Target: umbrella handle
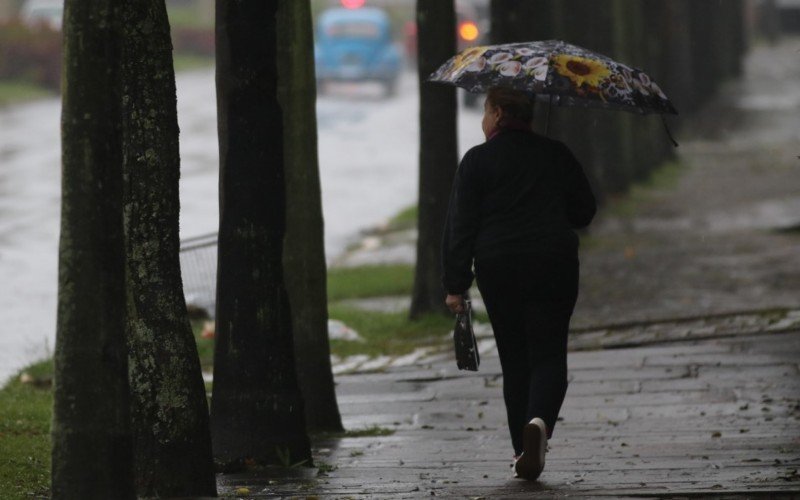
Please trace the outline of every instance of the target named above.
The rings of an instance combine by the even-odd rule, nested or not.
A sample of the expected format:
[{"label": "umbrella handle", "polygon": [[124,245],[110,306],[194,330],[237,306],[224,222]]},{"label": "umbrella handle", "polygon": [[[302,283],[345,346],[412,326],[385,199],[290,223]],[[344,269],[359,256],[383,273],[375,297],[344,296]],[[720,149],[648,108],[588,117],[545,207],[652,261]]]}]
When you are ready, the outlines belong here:
[{"label": "umbrella handle", "polygon": [[666,133],[671,142],[674,147],[679,147],[679,145],[675,139],[674,138],[669,128],[665,118],[664,114],[660,114],[661,120],[664,127]]},{"label": "umbrella handle", "polygon": [[549,96],[548,108],[547,109],[545,125],[544,135],[547,136],[549,135],[550,117],[553,101],[553,96],[551,93]]}]

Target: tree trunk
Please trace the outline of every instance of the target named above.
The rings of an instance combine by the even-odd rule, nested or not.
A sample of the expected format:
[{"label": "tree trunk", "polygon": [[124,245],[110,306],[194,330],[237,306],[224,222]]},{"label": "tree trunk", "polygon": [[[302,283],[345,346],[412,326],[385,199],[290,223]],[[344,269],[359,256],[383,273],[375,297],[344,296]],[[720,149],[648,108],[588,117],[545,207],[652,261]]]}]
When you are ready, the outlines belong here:
[{"label": "tree trunk", "polygon": [[770,44],[774,45],[778,42],[781,36],[781,31],[780,14],[777,5],[777,0],[763,0],[763,2],[760,6],[760,27],[762,32]]},{"label": "tree trunk", "polygon": [[283,276],[282,260],[286,212],[283,119],[277,93],[277,3],[218,0],[216,5],[218,126],[220,150],[220,218],[217,291],[217,321],[211,423],[214,457],[225,464],[295,462],[310,460],[310,445],[305,428],[303,402],[296,379],[292,334],[292,321]]},{"label": "tree trunk", "polygon": [[125,336],[124,250],[122,220],[122,171],[120,117],[121,91],[118,70],[120,47],[116,2],[101,0],[66,0],[64,20],[64,76],[62,118],[62,202],[59,256],[59,281],[52,436],[52,495],[54,499],[116,498],[123,499],[134,498],[127,362]]},{"label": "tree trunk", "polygon": [[723,76],[719,74],[721,55],[721,48],[716,45],[716,36],[717,32],[716,25],[719,22],[713,9],[719,4],[714,0],[690,0],[689,5],[689,31],[691,36],[693,89],[693,108],[705,102],[714,94]]},{"label": "tree trunk", "polygon": [[656,79],[681,114],[688,113],[692,108],[692,55],[690,34],[687,28],[690,21],[690,0],[673,0],[666,2],[662,0],[645,0],[646,17],[657,21],[656,29],[652,36],[658,39],[659,52],[655,58],[655,63],[658,69]]},{"label": "tree trunk", "polygon": [[555,0],[491,0],[490,9],[490,18],[491,25],[490,36],[492,44],[524,42],[538,40],[554,39],[557,28],[554,23],[555,19]]},{"label": "tree trunk", "polygon": [[[615,116],[619,122],[619,163],[626,167],[623,189],[627,189],[633,182],[646,179],[654,168],[661,165],[672,153],[672,147],[664,131],[659,118],[651,115],[645,116],[616,112]],[[646,0],[614,0],[615,12],[614,21],[614,54],[618,60],[632,67],[640,68],[660,83],[658,76],[658,61],[655,48],[651,42],[654,38],[646,21]]]},{"label": "tree trunk", "polygon": [[123,95],[124,224],[127,256],[128,334],[132,424],[134,437],[136,486],[139,496],[215,496],[216,492],[205,390],[196,346],[186,310],[179,261],[179,158],[176,95],[169,24],[164,0],[132,0],[124,4],[122,65]]},{"label": "tree trunk", "polygon": [[327,323],[328,319],[326,282],[327,278],[324,242],[324,233],[317,151],[316,90],[311,12],[309,0],[283,0],[279,2],[278,19],[278,39],[284,42],[278,46],[279,82],[278,90],[284,118],[284,160],[286,188],[287,224],[283,257],[286,285],[292,312],[296,366],[300,388],[304,397],[306,423],[308,430],[334,432],[343,430],[337,403],[331,366]]},{"label": "tree trunk", "polygon": [[[595,146],[594,134],[602,116],[601,110],[562,107],[553,107],[550,119],[550,135],[565,142],[582,164],[591,183],[599,202],[603,201],[607,192],[608,164],[597,157],[598,152]],[[595,1],[583,0],[562,0],[555,2],[553,7],[554,25],[557,29],[555,38],[559,38],[592,50],[598,50],[592,45],[603,29],[608,33],[608,26],[593,26],[596,21],[591,15],[600,7]],[[605,4],[603,8],[608,9],[611,4]]]},{"label": "tree trunk", "polygon": [[[537,40],[557,39],[562,29],[558,22],[561,17],[557,15],[558,7],[555,0],[492,0],[490,6],[491,44],[523,42]],[[534,110],[534,130],[545,135],[549,135],[550,129],[550,120],[557,111],[542,100],[538,100]]]},{"label": "tree trunk", "polygon": [[734,77],[738,77],[742,75],[742,60],[747,51],[748,46],[747,35],[747,29],[745,21],[746,9],[744,0],[732,0],[727,8],[729,15],[726,28],[727,38],[729,40],[730,54],[728,60],[727,75]]},{"label": "tree trunk", "polygon": [[[638,19],[629,21],[638,23],[633,28],[642,40],[639,58],[633,62],[647,71],[650,76],[655,80],[677,108],[681,111],[674,95],[666,86],[668,82],[666,67],[673,56],[671,52],[673,42],[675,35],[668,33],[666,28],[669,22],[669,10],[661,5],[666,4],[658,0],[642,0],[638,7],[639,12]],[[645,119],[647,126],[642,128],[642,132],[648,133],[650,144],[637,145],[636,151],[637,157],[637,165],[642,163],[639,158],[649,158],[653,156],[657,163],[652,161],[646,162],[645,169],[637,168],[637,180],[641,180],[645,174],[649,174],[653,167],[676,157],[676,150],[670,141],[665,131],[660,117],[652,116]],[[667,118],[671,128],[675,129],[678,122],[675,118]],[[652,19],[657,20],[648,27],[644,19]],[[637,0],[625,0],[629,2],[637,2]],[[680,3],[682,0],[670,3]]]},{"label": "tree trunk", "polygon": [[427,77],[456,52],[454,0],[425,1],[418,0],[416,6],[418,34],[418,70],[420,86],[420,135],[418,237],[415,275],[410,315],[413,320],[429,312],[448,314],[444,302],[445,292],[441,283],[442,268],[441,255],[441,242],[451,186],[458,163],[456,91],[453,87],[427,83]]}]

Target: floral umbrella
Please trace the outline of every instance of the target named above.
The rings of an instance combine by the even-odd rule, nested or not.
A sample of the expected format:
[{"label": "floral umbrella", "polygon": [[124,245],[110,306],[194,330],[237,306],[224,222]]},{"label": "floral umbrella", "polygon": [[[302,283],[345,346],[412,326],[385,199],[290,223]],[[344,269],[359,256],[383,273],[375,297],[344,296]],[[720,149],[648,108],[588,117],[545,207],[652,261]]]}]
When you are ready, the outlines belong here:
[{"label": "floral umbrella", "polygon": [[615,61],[607,57],[580,47],[558,40],[530,42],[474,47],[455,55],[429,77],[429,81],[452,84],[472,92],[486,92],[490,87],[500,86],[514,88],[550,98],[550,102],[558,105],[592,107],[623,110],[638,113],[677,114],[677,111],[656,83],[644,72]]}]

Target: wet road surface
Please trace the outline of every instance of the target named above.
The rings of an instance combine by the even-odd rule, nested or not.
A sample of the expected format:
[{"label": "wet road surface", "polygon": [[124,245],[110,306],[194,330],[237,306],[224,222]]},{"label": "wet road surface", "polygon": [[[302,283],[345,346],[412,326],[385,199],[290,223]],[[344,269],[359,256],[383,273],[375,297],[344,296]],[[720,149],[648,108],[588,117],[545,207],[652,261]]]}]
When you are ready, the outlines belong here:
[{"label": "wet road surface", "polygon": [[[0,273],[3,283],[0,296],[0,382],[28,363],[49,355],[54,345],[56,315],[58,230],[60,211],[60,104],[57,98],[0,109]],[[415,74],[405,73],[394,98],[384,99],[381,88],[367,85],[340,85],[318,101],[320,169],[325,227],[326,252],[329,260],[343,251],[362,229],[377,224],[415,202],[417,197],[418,119],[417,84]],[[186,238],[216,232],[218,228],[218,155],[213,68],[180,73],[177,78],[181,153],[181,238]],[[468,109],[460,118],[462,151],[481,140],[480,113]]]}]

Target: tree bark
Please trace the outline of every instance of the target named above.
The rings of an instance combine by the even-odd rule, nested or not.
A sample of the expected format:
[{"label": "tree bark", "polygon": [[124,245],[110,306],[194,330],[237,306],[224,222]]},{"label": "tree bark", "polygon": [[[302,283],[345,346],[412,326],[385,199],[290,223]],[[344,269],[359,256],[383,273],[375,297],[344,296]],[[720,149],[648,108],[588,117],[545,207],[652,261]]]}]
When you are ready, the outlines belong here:
[{"label": "tree bark", "polygon": [[490,7],[491,28],[490,32],[491,44],[525,42],[555,38],[558,28],[555,24],[555,0],[491,0]]},{"label": "tree bark", "polygon": [[218,0],[216,5],[218,126],[220,150],[220,218],[217,291],[217,322],[211,421],[214,457],[223,464],[293,462],[310,461],[310,445],[305,428],[303,403],[295,372],[291,314],[283,277],[283,246],[286,212],[283,119],[277,91],[277,2],[239,2],[231,0]]},{"label": "tree bark", "polygon": [[[613,127],[606,120],[614,120],[613,113],[603,110],[564,107],[560,108],[555,107],[551,119],[551,135],[563,141],[567,144],[584,167],[598,200],[602,202],[609,191],[609,185],[614,185],[617,165],[606,155],[610,145],[601,144],[598,131]],[[611,20],[611,0],[604,3],[603,9],[599,9],[596,0],[561,0],[555,5],[554,14],[557,18],[555,25],[560,27],[557,37],[578,45],[613,57],[609,50],[613,39]]]},{"label": "tree bark", "polygon": [[283,110],[287,220],[283,259],[287,292],[292,311],[295,356],[298,380],[305,403],[305,414],[307,429],[315,431],[335,432],[343,430],[334,387],[328,335],[327,284],[327,270],[325,257],[324,232],[317,150],[316,85],[314,70],[313,36],[310,4],[308,0],[281,0],[278,9],[278,39],[282,41],[278,48],[279,77],[278,82],[279,99]]},{"label": "tree bark", "polygon": [[[652,171],[672,155],[673,148],[666,135],[659,118],[655,116],[642,116],[620,112],[614,113],[619,123],[617,148],[619,147],[619,163],[625,167],[625,182],[621,185],[625,191],[634,182],[646,179]],[[661,84],[658,74],[660,60],[652,43],[656,37],[652,33],[653,28],[648,26],[646,12],[646,0],[614,0],[615,12],[614,21],[614,47],[613,52],[618,60],[632,67],[640,68]]]},{"label": "tree bark", "polygon": [[746,11],[744,0],[732,0],[726,8],[728,15],[726,19],[727,23],[726,29],[730,55],[727,60],[727,74],[731,77],[738,77],[742,75],[742,60],[748,48],[747,31],[745,20]]},{"label": "tree bark", "polygon": [[427,83],[427,77],[456,52],[454,0],[425,1],[417,0],[416,11],[418,34],[418,71],[420,86],[420,133],[418,234],[415,274],[410,315],[413,320],[427,313],[449,314],[444,304],[445,292],[441,283],[442,268],[441,255],[441,242],[451,185],[458,163],[456,91],[452,87]]},{"label": "tree bark", "polygon": [[[523,42],[558,38],[563,29],[559,22],[561,18],[558,14],[557,0],[492,0],[490,6],[490,20],[491,26],[490,35],[492,44]],[[536,105],[534,111],[534,130],[545,135],[549,135],[551,125],[550,121],[556,111],[541,99]]]},{"label": "tree bark", "polygon": [[135,455],[135,476],[138,495],[146,497],[216,496],[216,486],[211,449],[207,401],[196,345],[186,310],[179,260],[179,157],[176,94],[169,26],[164,0],[132,0],[124,4],[122,66],[123,92],[122,111],[123,121],[124,221],[127,258],[128,333],[131,410]]},{"label": "tree bark", "polygon": [[692,72],[693,108],[707,101],[716,91],[723,76],[719,72],[722,49],[716,45],[718,19],[716,19],[714,9],[720,4],[713,0],[690,0],[689,5],[689,30],[691,38],[692,60]]},{"label": "tree bark", "polygon": [[129,399],[125,337],[124,249],[122,219],[122,172],[120,114],[121,90],[118,69],[120,45],[117,3],[105,0],[66,0],[64,20],[64,73],[62,117],[62,198],[53,422],[52,427],[52,495],[54,499],[135,498],[132,469],[132,449],[129,422]]}]

